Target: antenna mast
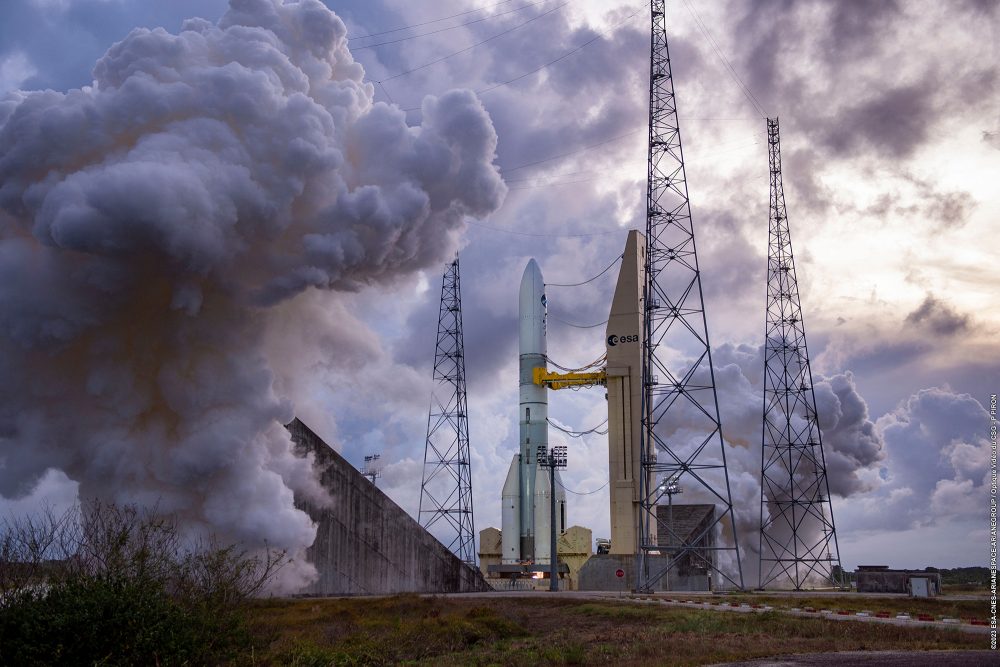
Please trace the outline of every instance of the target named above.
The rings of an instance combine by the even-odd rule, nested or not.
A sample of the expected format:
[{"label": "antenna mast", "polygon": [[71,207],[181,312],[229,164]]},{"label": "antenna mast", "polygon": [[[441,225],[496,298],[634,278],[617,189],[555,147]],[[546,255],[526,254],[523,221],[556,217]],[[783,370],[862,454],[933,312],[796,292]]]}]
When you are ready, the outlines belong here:
[{"label": "antenna mast", "polygon": [[[641,443],[640,511],[639,543],[637,547],[637,590],[647,592],[668,582],[658,583],[683,560],[720,577],[734,587],[744,587],[715,384],[694,235],[665,24],[665,0],[651,0],[650,86],[646,247],[646,281],[644,289],[643,392]],[[689,535],[657,520],[657,505],[669,492],[670,484],[684,483],[685,492],[716,507],[703,528]],[[720,567],[718,555],[729,552],[737,572],[733,574]],[[725,546],[716,538],[729,531],[733,546]],[[669,556],[663,557],[663,545],[670,545]]]},{"label": "antenna mast", "polygon": [[463,561],[475,568],[476,563],[467,407],[459,264],[458,256],[446,266],[442,284],[433,375],[435,386],[429,412],[419,510],[420,524],[429,530],[443,520],[443,529],[451,539],[446,545]]},{"label": "antenna mast", "polygon": [[819,576],[823,582],[836,584],[834,567],[840,568],[840,560],[803,321],[783,191],[778,119],[767,118],[770,178],[770,205],[765,340],[765,357],[762,455],[761,515],[759,587],[763,588],[779,579],[788,579],[799,591],[810,577]]}]

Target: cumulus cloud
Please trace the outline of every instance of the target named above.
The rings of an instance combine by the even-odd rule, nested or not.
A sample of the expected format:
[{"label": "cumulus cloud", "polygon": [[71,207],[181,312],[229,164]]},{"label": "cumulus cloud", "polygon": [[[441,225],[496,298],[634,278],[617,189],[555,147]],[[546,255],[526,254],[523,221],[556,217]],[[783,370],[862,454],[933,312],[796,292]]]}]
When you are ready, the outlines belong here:
[{"label": "cumulus cloud", "polygon": [[[762,417],[764,356],[762,346],[727,344],[715,347],[716,382],[724,432],[728,444],[727,458],[745,577],[750,585],[755,585],[758,574],[760,527]],[[814,389],[823,442],[829,488],[834,498],[834,515],[843,499],[861,495],[873,489],[867,478],[874,476],[885,457],[882,440],[868,411],[866,402],[859,392],[852,373],[844,372],[826,377],[815,375]],[[802,524],[804,532],[818,531],[818,526]]]},{"label": "cumulus cloud", "polygon": [[875,491],[850,503],[848,509],[849,520],[856,533],[904,530],[920,527],[931,528],[947,523],[975,521],[981,517],[983,500],[988,495],[990,446],[987,437],[989,416],[982,404],[971,395],[955,392],[945,387],[934,387],[915,393],[877,421],[877,429],[884,441],[887,455]]},{"label": "cumulus cloud", "polygon": [[0,397],[0,495],[16,498],[31,493],[48,469],[57,469],[79,484],[79,494],[119,502],[159,503],[161,510],[177,513],[192,531],[299,551],[315,537],[309,518],[293,507],[292,492],[322,496],[306,461],[294,457],[283,424],[294,415],[295,374],[314,339],[274,334],[305,312],[304,320],[316,319],[315,304],[298,296],[312,288],[340,293],[397,281],[454,253],[466,216],[485,216],[497,208],[506,191],[493,162],[497,139],[488,115],[472,93],[457,90],[423,100],[423,122],[409,126],[401,110],[373,102],[373,90],[347,47],[345,24],[319,1],[234,0],[218,23],[192,18],[176,35],[161,29],[135,29],[97,61],[93,86],[77,90],[30,93],[0,101],[0,289],[2,378]]}]

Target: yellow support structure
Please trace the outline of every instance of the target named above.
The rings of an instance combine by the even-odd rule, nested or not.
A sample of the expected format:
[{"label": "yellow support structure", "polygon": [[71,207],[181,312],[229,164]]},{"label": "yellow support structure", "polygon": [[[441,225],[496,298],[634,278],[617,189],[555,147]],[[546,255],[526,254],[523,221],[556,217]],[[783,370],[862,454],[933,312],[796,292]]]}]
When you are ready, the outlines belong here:
[{"label": "yellow support structure", "polygon": [[564,373],[550,372],[544,367],[534,367],[533,372],[533,382],[538,385],[543,385],[553,390],[575,387],[600,386],[605,386],[607,381],[607,375],[605,370],[586,373]]}]

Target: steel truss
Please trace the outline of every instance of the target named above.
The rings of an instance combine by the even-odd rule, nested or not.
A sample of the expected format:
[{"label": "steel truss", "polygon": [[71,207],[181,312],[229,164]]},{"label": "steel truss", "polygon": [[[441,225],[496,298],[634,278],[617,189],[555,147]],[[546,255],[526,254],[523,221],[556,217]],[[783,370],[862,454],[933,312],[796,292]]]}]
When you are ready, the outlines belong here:
[{"label": "steel truss", "polygon": [[[727,586],[744,587],[718,404],[690,206],[666,32],[664,0],[651,1],[651,27],[647,215],[644,301],[643,382],[640,495],[641,514],[637,560],[637,590],[650,591],[687,555]],[[667,492],[667,483],[683,484],[693,497],[716,505],[715,519],[693,535],[681,535],[665,524],[658,527],[668,533],[672,547],[670,557],[664,558],[658,545],[656,507]],[[720,557],[728,551],[737,572],[720,567]]]},{"label": "steel truss", "polygon": [[761,517],[759,586],[763,588],[775,583],[790,583],[799,591],[809,580],[813,585],[834,583],[834,565],[839,570],[840,560],[800,302],[783,190],[778,119],[767,119],[770,178],[770,199],[765,338],[765,359],[762,452]]},{"label": "steel truss", "polygon": [[419,510],[420,523],[429,531],[442,521],[435,534],[444,533],[447,546],[464,562],[475,568],[476,560],[467,407],[459,264],[457,256],[447,267],[443,276],[433,374],[434,385],[429,412]]}]

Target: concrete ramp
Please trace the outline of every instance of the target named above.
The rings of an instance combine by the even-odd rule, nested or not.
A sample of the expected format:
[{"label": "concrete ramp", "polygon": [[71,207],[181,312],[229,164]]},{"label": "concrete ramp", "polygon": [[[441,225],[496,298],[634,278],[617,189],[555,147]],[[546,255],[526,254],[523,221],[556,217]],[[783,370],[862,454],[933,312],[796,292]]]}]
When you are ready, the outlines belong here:
[{"label": "concrete ramp", "polygon": [[316,468],[322,484],[333,499],[333,507],[321,509],[300,498],[295,499],[296,506],[305,511],[318,525],[316,541],[307,552],[309,560],[318,568],[319,580],[302,592],[309,595],[333,596],[342,595],[382,595],[402,593],[448,593],[492,590],[478,570],[466,565],[303,423],[296,418],[287,426],[299,456],[313,454]]}]

